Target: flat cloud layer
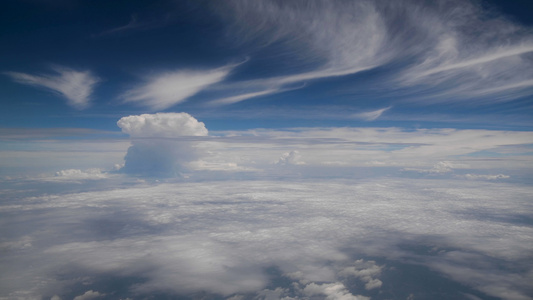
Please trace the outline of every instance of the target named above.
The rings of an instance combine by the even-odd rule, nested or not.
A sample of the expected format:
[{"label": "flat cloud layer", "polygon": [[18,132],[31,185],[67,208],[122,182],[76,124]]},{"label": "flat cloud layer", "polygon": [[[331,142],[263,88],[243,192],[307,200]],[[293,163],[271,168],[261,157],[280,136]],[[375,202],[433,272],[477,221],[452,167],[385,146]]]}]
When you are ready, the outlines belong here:
[{"label": "flat cloud layer", "polygon": [[2,238],[1,295],[10,299],[19,296],[69,299],[74,297],[129,298],[135,299],[150,295],[179,295],[191,297],[200,293],[217,294],[234,299],[278,299],[284,297],[307,299],[315,297],[322,299],[382,299],[394,297],[391,291],[405,293],[402,297],[423,297],[424,284],[409,285],[411,290],[401,291],[392,287],[406,282],[406,278],[391,276],[402,271],[401,265],[424,266],[436,277],[456,282],[458,289],[443,290],[442,298],[465,299],[490,296],[508,299],[530,299],[533,295],[530,285],[533,268],[530,247],[533,237],[530,201],[533,191],[530,187],[502,183],[449,180],[380,179],[355,182],[351,180],[281,182],[277,181],[235,181],[170,183],[151,186],[145,185],[102,191],[29,197],[2,203],[0,225],[10,233]]}]

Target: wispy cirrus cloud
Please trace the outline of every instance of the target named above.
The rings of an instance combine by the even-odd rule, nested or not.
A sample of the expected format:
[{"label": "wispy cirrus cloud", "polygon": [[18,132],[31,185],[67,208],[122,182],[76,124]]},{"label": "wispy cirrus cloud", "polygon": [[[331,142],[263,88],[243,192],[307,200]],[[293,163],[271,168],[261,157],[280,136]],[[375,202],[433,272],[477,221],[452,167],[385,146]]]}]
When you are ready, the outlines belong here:
[{"label": "wispy cirrus cloud", "polygon": [[131,14],[130,20],[126,25],[120,26],[106,30],[100,33],[93,36],[94,37],[98,37],[116,34],[128,31],[145,27],[147,27],[147,25],[139,22],[138,19],[137,15],[133,14],[132,16]]},{"label": "wispy cirrus cloud", "polygon": [[132,31],[137,31],[150,30],[166,26],[172,23],[172,13],[167,13],[167,14],[157,19],[145,19],[141,20],[137,14],[132,14],[128,23],[124,25],[108,29],[101,32],[97,34],[92,35],[93,38],[97,38],[111,36],[121,34],[128,33]]},{"label": "wispy cirrus cloud", "polygon": [[[502,17],[492,18],[485,18],[486,13],[474,4],[464,2],[462,12],[449,10],[438,11],[438,15],[444,16],[432,21],[423,21],[435,34],[432,42],[426,51],[420,53],[415,64],[400,73],[397,80],[401,85],[410,89],[415,101],[432,102],[452,102],[466,100],[476,101],[482,103],[491,103],[497,101],[508,101],[532,94],[533,80],[533,60],[530,55],[533,51],[533,35],[531,30],[512,23]],[[421,19],[431,17],[420,13],[416,18]],[[422,98],[416,93],[423,94]]]},{"label": "wispy cirrus cloud", "polygon": [[224,87],[233,91],[234,95],[220,100],[217,104],[230,104],[261,96],[271,95],[295,84],[333,77],[345,76],[381,67],[378,79],[369,83],[382,95],[428,104],[469,100],[469,103],[491,103],[495,101],[507,101],[533,94],[533,61],[530,55],[533,51],[533,35],[531,29],[512,22],[494,10],[489,11],[474,1],[441,0],[432,2],[424,2],[408,0],[389,2],[363,1],[292,1],[288,3],[279,1],[247,1],[235,0],[216,5],[217,12],[230,24],[229,31],[234,40],[255,52],[266,51],[279,60],[272,60],[272,66],[280,69],[278,75],[236,82]]},{"label": "wispy cirrus cloud", "polygon": [[286,3],[271,1],[230,1],[221,5],[217,4],[217,11],[231,23],[232,36],[237,36],[241,44],[251,44],[254,49],[266,47],[278,43],[289,49],[276,54],[291,60],[290,74],[239,82],[235,84],[239,89],[248,89],[245,93],[237,94],[229,99],[238,99],[238,101],[226,101],[228,98],[215,102],[219,104],[230,104],[261,96],[277,93],[290,89],[290,84],[299,84],[318,79],[348,75],[371,69],[384,63],[390,58],[385,47],[387,33],[380,15],[371,3],[359,1],[346,2],[341,5],[334,2],[305,2],[297,1]]},{"label": "wispy cirrus cloud", "polygon": [[4,74],[9,76],[18,83],[39,87],[43,87],[60,95],[67,100],[67,104],[77,109],[83,109],[89,106],[92,94],[96,85],[101,80],[89,71],[77,71],[66,67],[58,66],[53,66],[52,69],[56,74],[49,74],[35,75],[18,72],[4,72]]},{"label": "wispy cirrus cloud", "polygon": [[373,121],[377,119],[385,112],[390,109],[391,109],[391,106],[388,107],[372,111],[363,112],[354,114],[352,116],[353,118],[360,119],[368,121]]},{"label": "wispy cirrus cloud", "polygon": [[182,102],[209,86],[224,80],[236,65],[229,65],[224,67],[208,70],[181,70],[170,72],[161,73],[146,79],[144,83],[137,87],[126,91],[122,96],[125,102],[133,102],[149,108],[152,110],[163,110]]}]

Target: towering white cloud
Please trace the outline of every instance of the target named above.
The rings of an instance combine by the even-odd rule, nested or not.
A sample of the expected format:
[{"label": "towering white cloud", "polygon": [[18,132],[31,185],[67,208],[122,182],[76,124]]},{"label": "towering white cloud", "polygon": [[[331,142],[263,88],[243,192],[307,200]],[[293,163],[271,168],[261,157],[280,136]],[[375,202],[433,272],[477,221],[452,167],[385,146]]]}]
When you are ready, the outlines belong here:
[{"label": "towering white cloud", "polygon": [[192,137],[207,136],[208,132],[204,124],[187,113],[157,113],[155,114],[145,114],[134,116],[123,117],[117,123],[124,133],[128,134],[133,138],[132,145],[129,149],[125,157],[125,164],[122,170],[127,173],[152,176],[175,176],[184,170],[186,164],[198,157],[199,151],[194,146],[194,142],[187,138]]},{"label": "towering white cloud", "polygon": [[154,114],[146,114],[130,116],[121,118],[117,123],[123,132],[134,138],[144,138],[148,137],[157,138],[170,138],[186,136],[206,136],[208,133],[204,123],[198,121],[193,117],[186,113],[158,113]]},{"label": "towering white cloud", "polygon": [[92,74],[90,71],[78,71],[60,66],[51,67],[56,74],[33,75],[25,73],[15,72],[5,72],[5,74],[11,77],[17,82],[38,87],[43,87],[57,93],[66,99],[69,105],[77,109],[84,109],[90,104],[91,98],[94,88],[100,79]]}]

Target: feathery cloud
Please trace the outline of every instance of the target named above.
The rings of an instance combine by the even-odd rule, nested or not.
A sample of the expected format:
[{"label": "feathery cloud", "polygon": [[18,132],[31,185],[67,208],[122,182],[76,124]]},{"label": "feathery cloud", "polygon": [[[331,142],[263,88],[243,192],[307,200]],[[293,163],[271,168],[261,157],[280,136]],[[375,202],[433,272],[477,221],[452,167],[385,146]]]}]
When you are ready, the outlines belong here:
[{"label": "feathery cloud", "polygon": [[271,63],[280,70],[278,75],[233,83],[226,88],[248,91],[230,97],[218,104],[230,104],[260,96],[272,95],[293,84],[307,82],[330,77],[344,76],[382,67],[379,80],[371,83],[384,95],[427,104],[468,100],[472,103],[490,103],[496,101],[507,101],[533,94],[533,61],[530,55],[533,51],[533,35],[532,30],[513,22],[498,14],[490,14],[476,1],[442,0],[427,2],[408,0],[385,2],[359,0],[351,1],[251,1],[234,0],[215,5],[217,12],[230,23],[229,33],[244,46],[257,50],[267,49],[283,59]]},{"label": "feathery cloud", "polygon": [[209,70],[197,71],[199,70],[182,70],[164,73],[148,78],[145,82],[138,87],[126,91],[122,96],[126,102],[131,102],[140,104],[154,110],[163,110],[185,101],[190,97],[209,86],[215,83],[222,81],[232,70],[237,65],[231,65],[223,67]]},{"label": "feathery cloud", "polygon": [[67,104],[77,109],[83,109],[89,106],[95,85],[101,80],[88,71],[78,71],[64,67],[59,66],[55,66],[51,68],[58,74],[34,75],[17,72],[3,72],[12,78],[17,82],[28,85],[45,88],[59,94],[67,100]]},{"label": "feathery cloud", "polygon": [[391,107],[391,106],[388,107],[372,111],[357,113],[352,115],[353,118],[360,119],[367,121],[373,121],[379,118],[382,114],[392,108]]}]

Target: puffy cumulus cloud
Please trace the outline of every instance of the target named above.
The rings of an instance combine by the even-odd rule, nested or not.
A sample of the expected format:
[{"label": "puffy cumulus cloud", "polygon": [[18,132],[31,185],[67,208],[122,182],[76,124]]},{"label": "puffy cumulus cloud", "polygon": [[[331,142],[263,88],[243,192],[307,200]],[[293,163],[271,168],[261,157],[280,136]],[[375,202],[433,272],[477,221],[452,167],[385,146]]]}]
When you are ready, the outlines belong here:
[{"label": "puffy cumulus cloud", "polygon": [[[448,286],[456,281],[457,292],[451,287],[441,293],[465,292],[483,297],[489,296],[510,299],[526,299],[531,296],[530,284],[532,271],[530,247],[533,230],[530,220],[532,190],[529,186],[497,182],[454,180],[383,178],[374,180],[282,181],[231,181],[189,182],[134,186],[80,193],[44,195],[0,202],[0,225],[11,233],[3,239],[14,243],[4,250],[0,262],[0,297],[25,291],[36,297],[56,295],[64,299],[71,299],[90,290],[126,298],[141,298],[151,295],[166,295],[190,297],[215,294],[235,299],[274,298],[364,299],[378,293],[384,298],[406,298],[411,294],[423,299],[422,288],[433,293],[432,287],[414,285],[407,291],[390,288],[405,283],[406,275],[420,265],[429,270],[417,275],[443,279]],[[402,265],[408,265],[406,273],[402,273]],[[458,298],[446,293],[442,298]]]},{"label": "puffy cumulus cloud", "polygon": [[306,163],[302,161],[301,160],[301,156],[299,152],[300,151],[294,150],[289,152],[283,153],[276,163],[278,165],[302,165]]},{"label": "puffy cumulus cloud", "polygon": [[222,81],[231,71],[236,65],[202,71],[198,71],[182,70],[160,74],[147,79],[145,83],[137,87],[126,92],[123,96],[126,102],[130,102],[139,103],[154,110],[162,110],[173,106],[184,101],[212,84]]},{"label": "puffy cumulus cloud", "polygon": [[383,267],[376,264],[375,261],[365,261],[361,259],[354,262],[353,266],[347,267],[343,269],[340,273],[340,275],[345,276],[353,276],[358,278],[365,282],[365,289],[369,290],[381,287],[383,282],[377,278],[381,273]]},{"label": "puffy cumulus cloud", "polygon": [[80,295],[75,297],[74,300],[87,300],[100,298],[106,295],[104,294],[102,294],[97,291],[89,290],[90,291],[86,291],[83,295]]},{"label": "puffy cumulus cloud", "polygon": [[198,158],[200,153],[195,147],[195,141],[188,138],[194,137],[207,136],[208,132],[204,124],[187,113],[157,113],[155,114],[144,114],[136,116],[130,116],[121,118],[117,123],[124,133],[129,134],[133,139],[132,143],[124,159],[125,163],[121,170],[127,173],[139,175],[170,177],[177,176],[186,169],[186,164]]},{"label": "puffy cumulus cloud", "polygon": [[169,138],[187,136],[207,136],[208,132],[204,123],[200,122],[190,115],[186,113],[157,113],[155,114],[146,114],[123,117],[117,123],[123,132],[134,138],[141,138],[145,137],[154,138]]},{"label": "puffy cumulus cloud", "polygon": [[368,300],[371,298],[360,296],[355,296],[348,291],[345,286],[341,283],[327,283],[321,284],[311,283],[306,286],[303,291],[306,296],[311,297],[320,295],[321,296],[326,296],[325,299],[330,300]]},{"label": "puffy cumulus cloud", "polygon": [[69,105],[77,109],[85,109],[90,103],[91,97],[94,88],[100,79],[92,74],[90,71],[78,71],[60,66],[54,66],[53,71],[58,74],[34,75],[17,72],[5,72],[5,74],[11,77],[17,82],[38,87],[43,87],[57,93],[66,99]]}]

